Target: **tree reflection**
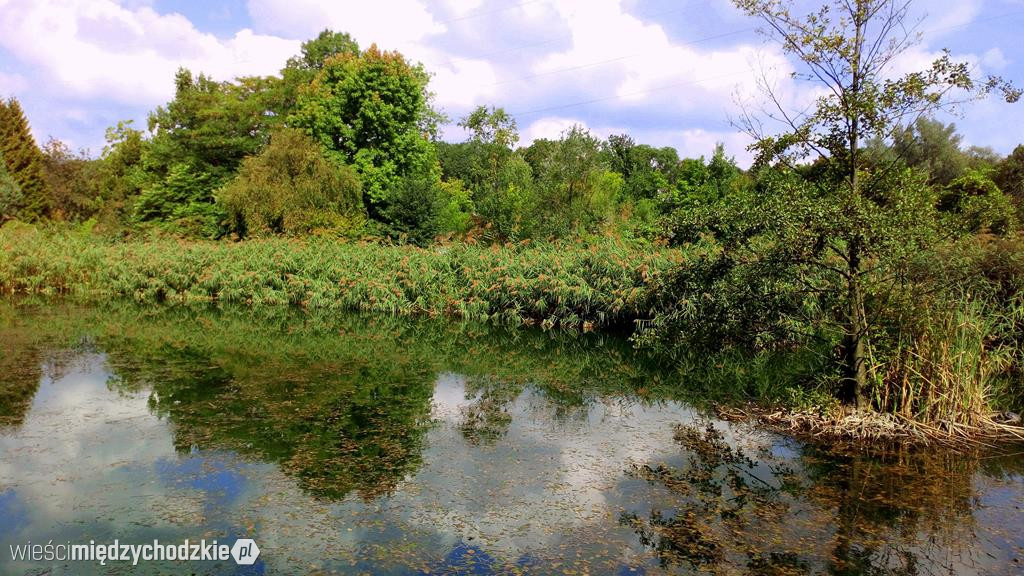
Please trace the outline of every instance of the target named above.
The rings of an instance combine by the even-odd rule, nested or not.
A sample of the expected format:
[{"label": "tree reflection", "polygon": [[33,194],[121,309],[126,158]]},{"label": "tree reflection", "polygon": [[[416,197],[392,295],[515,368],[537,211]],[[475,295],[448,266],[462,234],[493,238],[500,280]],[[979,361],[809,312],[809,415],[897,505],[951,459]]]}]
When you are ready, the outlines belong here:
[{"label": "tree reflection", "polygon": [[[23,330],[3,329],[0,336],[17,343],[12,349],[74,350],[85,337],[106,355],[114,388],[126,391],[150,390],[150,409],[173,424],[175,446],[181,453],[197,449],[229,450],[276,463],[299,480],[300,486],[318,497],[336,500],[354,492],[367,500],[392,493],[403,479],[419,470],[425,435],[431,424],[432,389],[439,374],[452,371],[465,375],[467,394],[472,401],[462,410],[460,430],[472,444],[501,442],[511,420],[509,408],[527,387],[542,392],[555,418],[585,418],[590,402],[604,394],[631,396],[635,389],[662,380],[655,375],[657,367],[633,356],[627,343],[595,336],[495,329],[471,325],[347,315],[316,315],[288,309],[252,309],[148,308],[113,305],[98,307],[35,310]],[[39,380],[39,357],[5,355],[2,361],[32,369],[16,387],[19,397],[3,400],[5,410],[23,418]],[[0,313],[12,321],[26,314],[7,306]]]},{"label": "tree reflection", "polygon": [[984,566],[983,553],[970,547],[976,541],[973,512],[978,505],[973,479],[981,461],[977,455],[908,452],[846,455],[806,446],[799,457],[789,459],[776,455],[765,445],[752,458],[726,441],[717,429],[681,426],[675,437],[687,456],[681,467],[637,465],[629,473],[661,489],[663,497],[648,513],[624,512],[619,521],[635,530],[640,542],[654,552],[663,566],[684,566],[712,573],[802,574],[826,572],[832,574],[884,574],[957,573],[967,567]]}]

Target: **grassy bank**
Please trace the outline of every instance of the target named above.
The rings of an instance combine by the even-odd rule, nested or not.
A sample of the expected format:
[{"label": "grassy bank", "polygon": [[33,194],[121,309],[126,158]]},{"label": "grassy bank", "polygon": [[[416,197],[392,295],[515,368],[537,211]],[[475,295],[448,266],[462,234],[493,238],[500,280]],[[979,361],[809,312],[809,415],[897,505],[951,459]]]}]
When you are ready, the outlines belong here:
[{"label": "grassy bank", "polygon": [[116,241],[68,231],[9,225],[0,230],[0,290],[8,294],[69,295],[86,298],[129,298],[143,302],[222,302],[264,306],[293,305],[311,309],[357,310],[394,315],[448,316],[505,323],[539,323],[547,327],[585,329],[626,324],[652,315],[645,307],[647,287],[682,257],[679,252],[609,240],[593,244],[547,244],[488,247],[463,244],[425,248],[348,243],[311,238],[303,240],[273,239],[235,243],[165,239]]}]

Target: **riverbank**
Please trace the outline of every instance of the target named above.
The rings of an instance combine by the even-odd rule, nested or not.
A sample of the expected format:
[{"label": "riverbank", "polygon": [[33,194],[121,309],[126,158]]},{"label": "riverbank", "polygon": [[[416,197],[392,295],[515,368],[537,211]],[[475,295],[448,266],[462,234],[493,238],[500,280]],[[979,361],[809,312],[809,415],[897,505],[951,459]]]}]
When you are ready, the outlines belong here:
[{"label": "riverbank", "polygon": [[207,302],[240,303],[254,307],[291,305],[309,309],[365,311],[400,316],[442,316],[515,325],[528,324],[583,330],[632,325],[633,321],[650,318],[652,312],[645,307],[648,288],[657,277],[683,259],[680,251],[608,239],[592,243],[526,244],[507,246],[481,246],[462,243],[426,248],[308,239],[272,239],[241,242],[182,241],[169,238],[119,241],[70,232],[19,225],[0,228],[0,291],[7,294],[68,295],[84,298],[128,298],[141,302]]},{"label": "riverbank", "polygon": [[[144,304],[242,305],[256,310],[300,309],[320,313],[355,311],[388,316],[426,316],[516,326],[528,325],[571,330],[617,330],[630,334],[636,322],[655,316],[650,292],[667,273],[683,261],[683,251],[610,239],[588,242],[483,246],[464,243],[423,247],[283,238],[237,242],[185,241],[172,238],[118,239],[95,236],[66,229],[10,225],[0,228],[0,292],[9,295],[61,296],[89,302],[128,300]],[[829,351],[798,347],[750,352],[739,350],[663,359],[676,374],[677,385],[701,390],[708,406],[717,405],[727,420],[745,420],[788,435],[826,443],[957,444],[1024,437],[1024,429],[1000,419],[1000,413],[1015,406],[984,396],[985,408],[966,421],[938,418],[916,420],[906,415],[880,414],[870,418],[843,413],[829,386]]]}]

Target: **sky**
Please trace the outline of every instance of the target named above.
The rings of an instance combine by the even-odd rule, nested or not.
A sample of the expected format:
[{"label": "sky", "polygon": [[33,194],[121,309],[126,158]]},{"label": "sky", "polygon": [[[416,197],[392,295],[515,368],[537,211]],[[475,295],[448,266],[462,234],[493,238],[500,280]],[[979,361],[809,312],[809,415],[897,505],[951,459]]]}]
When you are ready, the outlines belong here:
[{"label": "sky", "polygon": [[[554,138],[576,123],[600,137],[627,132],[639,143],[675,147],[686,157],[710,156],[717,141],[742,165],[749,163],[748,138],[734,123],[744,109],[756,109],[763,101],[756,79],[766,77],[789,106],[813,100],[818,86],[789,78],[797,63],[757,30],[760,24],[735,8],[730,0],[144,0],[0,0],[0,97],[14,96],[22,103],[39,144],[53,137],[97,155],[103,148],[105,129],[124,119],[144,128],[148,112],[172,98],[174,70],[182,66],[224,81],[238,76],[277,74],[302,43],[325,28],[348,32],[365,48],[372,43],[422,63],[431,74],[435,103],[451,120],[442,133],[445,140],[460,141],[466,136],[455,123],[478,105],[500,106],[515,117],[524,146],[537,138]],[[918,0],[912,8],[922,39],[893,64],[894,71],[921,69],[946,47],[981,74],[997,74],[1024,85],[1024,0]],[[956,123],[966,145],[990,146],[1003,155],[1024,141],[1024,102],[1012,106],[994,98],[971,104],[958,116],[940,118]]]}]

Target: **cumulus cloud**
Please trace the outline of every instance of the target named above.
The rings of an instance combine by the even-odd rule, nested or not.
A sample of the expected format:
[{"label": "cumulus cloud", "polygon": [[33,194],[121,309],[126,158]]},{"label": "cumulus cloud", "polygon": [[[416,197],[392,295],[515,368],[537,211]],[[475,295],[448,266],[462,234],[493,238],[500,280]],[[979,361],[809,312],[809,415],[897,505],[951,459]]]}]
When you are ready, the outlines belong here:
[{"label": "cumulus cloud", "polygon": [[[478,105],[498,105],[517,116],[525,145],[537,137],[554,138],[573,123],[585,123],[597,135],[628,131],[638,142],[680,146],[683,154],[709,154],[708,140],[723,141],[742,159],[742,138],[727,121],[740,113],[739,103],[756,103],[760,97],[758,82],[764,79],[791,109],[805,109],[821,91],[814,83],[791,80],[792,63],[775,43],[759,41],[747,28],[754,25],[723,0],[713,3],[681,2],[654,14],[627,0],[532,0],[492,4],[478,0],[379,0],[369,3],[335,2],[324,0],[245,0],[249,29],[218,22],[219,36],[209,32],[201,19],[193,21],[180,14],[163,12],[150,0],[0,0],[0,94],[18,94],[41,132],[94,145],[102,141],[103,123],[141,115],[173,96],[173,74],[180,65],[224,80],[241,75],[277,73],[302,42],[326,28],[349,32],[363,47],[373,43],[426,65],[436,103],[455,121]],[[937,0],[918,4],[912,19],[931,13],[920,25],[925,41],[894,61],[890,75],[925,68],[937,54],[938,41],[972,38],[952,48],[983,72],[1012,74],[1020,53],[1013,41],[990,35],[972,36],[964,31],[984,19],[992,28],[1002,21],[984,16],[981,0]],[[90,111],[92,117],[73,121],[40,115],[40,111],[71,108]],[[444,133],[457,139],[462,133],[449,125]],[[1003,27],[1004,38],[1016,38]]]},{"label": "cumulus cloud", "polygon": [[218,79],[229,79],[235,76],[276,73],[289,56],[298,51],[298,42],[241,30],[226,41],[199,31],[188,19],[178,14],[161,14],[144,5],[130,8],[109,0],[10,0],[0,12],[0,46],[42,74],[37,83],[49,91],[72,97],[109,99],[130,104],[159,104],[173,95],[173,73],[180,66],[207,73]]},{"label": "cumulus cloud", "polygon": [[325,28],[348,32],[363,46],[369,46],[372,42],[385,49],[403,49],[430,36],[445,32],[445,26],[439,23],[423,3],[416,0],[376,0],[372,2],[324,2],[316,0],[249,0],[248,8],[255,27],[259,30],[287,37],[304,39],[314,36]]}]

